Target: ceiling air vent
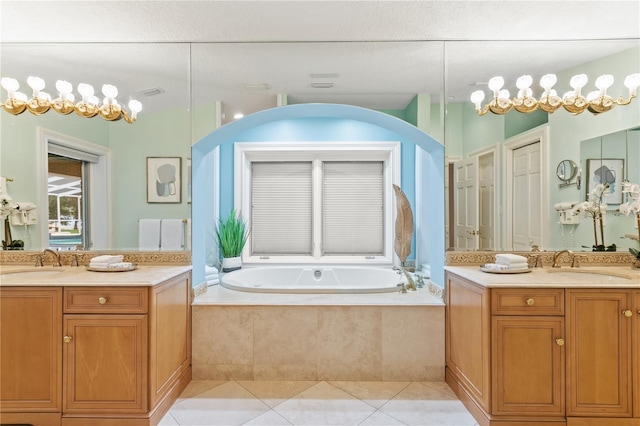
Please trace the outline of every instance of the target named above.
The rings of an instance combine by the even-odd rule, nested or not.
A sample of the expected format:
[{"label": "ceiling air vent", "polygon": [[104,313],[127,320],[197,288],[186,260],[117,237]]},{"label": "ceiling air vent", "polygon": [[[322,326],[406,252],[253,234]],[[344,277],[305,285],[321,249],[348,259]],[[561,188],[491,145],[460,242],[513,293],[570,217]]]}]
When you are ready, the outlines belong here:
[{"label": "ceiling air vent", "polygon": [[155,88],[151,88],[140,90],[139,90],[135,93],[137,93],[146,97],[149,97],[159,95],[166,92],[164,90],[158,87],[153,87]]},{"label": "ceiling air vent", "polygon": [[334,79],[339,77],[339,73],[311,73],[310,72],[309,77],[313,79]]},{"label": "ceiling air vent", "polygon": [[310,87],[317,89],[328,89],[333,87],[335,83],[331,82],[314,82],[310,84]]}]

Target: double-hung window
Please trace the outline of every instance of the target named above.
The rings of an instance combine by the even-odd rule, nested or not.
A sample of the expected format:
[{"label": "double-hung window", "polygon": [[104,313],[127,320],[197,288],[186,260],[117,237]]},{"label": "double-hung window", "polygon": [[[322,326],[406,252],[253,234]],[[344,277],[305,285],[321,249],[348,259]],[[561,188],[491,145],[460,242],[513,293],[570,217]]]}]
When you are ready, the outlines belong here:
[{"label": "double-hung window", "polygon": [[392,142],[321,142],[315,143],[236,143],[236,207],[249,222],[251,230],[249,241],[243,254],[244,262],[268,263],[297,262],[340,263],[392,263],[391,233],[393,210],[391,184],[399,181],[399,144]]}]

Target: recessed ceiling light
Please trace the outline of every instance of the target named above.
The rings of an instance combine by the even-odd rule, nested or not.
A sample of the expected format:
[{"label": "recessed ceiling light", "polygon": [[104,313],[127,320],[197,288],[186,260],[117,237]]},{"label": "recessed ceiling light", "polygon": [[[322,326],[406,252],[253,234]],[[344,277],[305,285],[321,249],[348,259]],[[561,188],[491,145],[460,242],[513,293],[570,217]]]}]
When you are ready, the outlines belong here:
[{"label": "recessed ceiling light", "polygon": [[244,117],[244,114],[240,113],[235,113],[237,114],[234,114],[233,118],[235,119],[239,119]]},{"label": "recessed ceiling light", "polygon": [[242,83],[242,85],[246,90],[255,91],[264,91],[270,89],[270,85],[266,83],[262,82],[263,83]]},{"label": "recessed ceiling light", "polygon": [[166,92],[164,90],[158,87],[155,87],[151,88],[139,90],[136,93],[140,94],[144,96],[149,97],[159,95]]},{"label": "recessed ceiling light", "polygon": [[334,84],[333,82],[314,82],[310,84],[310,87],[318,89],[326,89],[331,88],[335,85]]}]

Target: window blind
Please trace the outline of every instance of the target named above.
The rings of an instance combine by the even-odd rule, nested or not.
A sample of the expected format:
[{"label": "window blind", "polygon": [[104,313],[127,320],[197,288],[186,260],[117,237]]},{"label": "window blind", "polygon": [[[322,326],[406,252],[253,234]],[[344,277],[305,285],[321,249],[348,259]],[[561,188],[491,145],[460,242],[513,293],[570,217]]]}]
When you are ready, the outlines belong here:
[{"label": "window blind", "polygon": [[49,141],[47,145],[48,154],[49,153],[61,156],[86,162],[95,163],[99,163],[99,156],[95,154],[84,151],[70,147],[57,144],[53,142]]},{"label": "window blind", "polygon": [[312,255],[312,162],[252,162],[252,188],[251,228],[252,250],[252,255]]},{"label": "window blind", "polygon": [[382,255],[384,239],[384,195],[383,162],[323,162],[323,183],[322,187],[323,197],[322,215],[323,255],[358,255]]}]

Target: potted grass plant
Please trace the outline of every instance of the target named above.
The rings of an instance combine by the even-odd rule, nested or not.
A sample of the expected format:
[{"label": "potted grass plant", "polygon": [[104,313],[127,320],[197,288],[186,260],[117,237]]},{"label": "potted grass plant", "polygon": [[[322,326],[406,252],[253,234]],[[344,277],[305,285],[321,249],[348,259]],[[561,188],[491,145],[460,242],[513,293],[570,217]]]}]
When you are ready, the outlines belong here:
[{"label": "potted grass plant", "polygon": [[222,272],[228,272],[242,268],[241,254],[247,240],[249,233],[246,223],[234,209],[229,214],[225,219],[218,219],[218,223],[216,229],[216,235],[219,251],[222,258]]}]

